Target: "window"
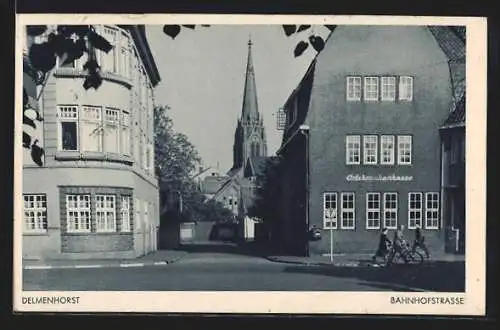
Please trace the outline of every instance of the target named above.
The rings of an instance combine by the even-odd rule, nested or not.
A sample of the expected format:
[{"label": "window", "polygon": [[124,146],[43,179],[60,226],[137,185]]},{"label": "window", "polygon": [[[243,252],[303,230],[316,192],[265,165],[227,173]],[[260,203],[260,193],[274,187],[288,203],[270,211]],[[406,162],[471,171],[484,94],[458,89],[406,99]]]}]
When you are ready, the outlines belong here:
[{"label": "window", "polygon": [[383,198],[384,196],[384,227],[390,229],[395,229],[397,226],[397,193],[384,193]]},{"label": "window", "polygon": [[341,225],[342,229],[355,229],[355,198],[354,193],[341,193],[342,202],[341,221]]},{"label": "window", "polygon": [[347,77],[347,100],[350,101],[360,101],[361,99],[361,77]]},{"label": "window", "polygon": [[101,113],[101,108],[92,106],[82,106],[81,135],[82,139],[82,148],[84,151],[99,152],[103,150],[101,148],[102,144],[102,128],[101,124],[102,120]]},{"label": "window", "polygon": [[136,229],[140,229],[141,225],[140,215],[141,211],[141,204],[139,199],[138,198],[134,198],[134,203],[135,217],[134,215],[135,220],[135,224],[134,228]]},{"label": "window", "polygon": [[379,78],[377,77],[365,77],[364,80],[364,97],[365,101],[378,101],[379,95]]},{"label": "window", "polygon": [[411,192],[408,195],[408,229],[415,229],[417,226],[422,227],[422,193],[418,192],[419,193]]},{"label": "window", "polygon": [[381,99],[384,101],[393,101],[395,100],[396,90],[396,78],[394,77],[382,77],[381,80]]},{"label": "window", "polygon": [[435,192],[427,192],[426,195],[426,216],[425,214],[426,228],[429,229],[439,229],[439,193]]},{"label": "window", "polygon": [[149,222],[149,202],[145,201],[143,203],[144,212],[143,213],[144,215],[143,220],[144,226],[145,224],[146,228]]},{"label": "window", "polygon": [[412,162],[412,136],[398,136],[398,164],[403,165],[410,165]]},{"label": "window", "polygon": [[90,195],[71,195],[67,194],[66,197],[67,226],[67,232],[90,232],[91,211],[90,204],[91,204]]},{"label": "window", "polygon": [[394,163],[394,140],[395,140],[394,136],[382,135],[380,141],[381,139],[381,164],[388,165],[393,165]]},{"label": "window", "polygon": [[380,229],[380,193],[366,193],[366,229]]},{"label": "window", "polygon": [[147,163],[148,157],[148,151],[146,137],[144,133],[141,136],[141,146],[142,150],[141,155],[141,161],[142,167],[143,169],[147,169],[148,165]]},{"label": "window", "polygon": [[413,77],[407,76],[401,76],[399,80],[399,100],[402,101],[412,101],[413,95]]},{"label": "window", "polygon": [[155,159],[154,150],[154,143],[152,142],[150,142],[148,146],[149,152],[149,170],[151,174],[154,174],[155,172],[155,166],[154,157]]},{"label": "window", "polygon": [[70,151],[74,151],[78,150],[78,108],[75,106],[58,106],[59,133],[58,136],[59,150]]},{"label": "window", "polygon": [[130,136],[130,117],[129,113],[124,111],[122,114],[121,120],[121,128],[122,132],[121,141],[121,152],[125,155],[130,155],[130,143],[131,145]]},{"label": "window", "polygon": [[260,149],[259,142],[255,141],[251,142],[251,156],[259,156],[260,154]]},{"label": "window", "polygon": [[360,136],[354,135],[348,135],[350,136],[346,136],[346,164],[350,165],[353,164],[360,164]]},{"label": "window", "polygon": [[337,229],[337,193],[324,193],[324,202],[323,206],[324,210],[323,227],[325,229]]},{"label": "window", "polygon": [[122,32],[121,37],[120,58],[119,60],[120,64],[120,73],[125,77],[129,79],[130,77],[130,42],[128,37],[126,33]]},{"label": "window", "polygon": [[121,196],[121,231],[124,232],[129,232],[131,229],[130,207],[130,196]]},{"label": "window", "polygon": [[108,53],[102,52],[102,64],[101,66],[104,70],[115,73],[118,73],[118,54],[119,48],[117,51],[117,43],[118,39],[117,32],[114,28],[108,27],[104,27],[103,33],[103,37],[113,46],[111,50]]},{"label": "window", "polygon": [[46,232],[48,227],[47,220],[47,200],[45,194],[23,194],[24,204],[24,228],[26,232]]},{"label": "window", "polygon": [[105,110],[105,118],[104,147],[104,151],[111,153],[119,153],[119,131],[118,129],[120,114],[119,110],[107,108]]},{"label": "window", "polygon": [[364,158],[363,163],[366,164],[377,164],[377,155],[378,137],[374,135],[363,136],[364,151],[363,154]]},{"label": "window", "polygon": [[59,150],[68,151],[78,151],[120,153],[129,156],[131,152],[130,121],[130,116],[128,112],[109,108],[102,109],[101,107],[89,105],[79,106],[58,106],[58,110],[59,132],[58,136]]},{"label": "window", "polygon": [[115,201],[116,199],[114,195],[96,195],[96,232],[112,232],[116,231],[116,206]]}]

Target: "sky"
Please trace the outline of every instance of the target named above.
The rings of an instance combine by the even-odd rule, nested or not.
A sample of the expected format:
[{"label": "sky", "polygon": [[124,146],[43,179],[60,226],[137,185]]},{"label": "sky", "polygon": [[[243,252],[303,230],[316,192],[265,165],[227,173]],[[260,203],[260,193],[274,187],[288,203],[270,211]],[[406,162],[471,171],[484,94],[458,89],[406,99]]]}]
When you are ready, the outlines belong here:
[{"label": "sky", "polygon": [[185,134],[198,151],[203,161],[204,166],[218,166],[223,171],[229,170],[232,165],[234,134],[238,117],[241,115],[249,36],[252,40],[252,51],[259,108],[259,112],[263,115],[268,145],[268,155],[273,155],[281,144],[282,132],[276,129],[276,113],[299,83],[316,54],[311,46],[298,58],[294,58],[293,51],[298,41],[306,40],[312,32],[325,38],[329,35],[329,30],[322,26],[315,26],[290,37],[286,37],[280,25],[213,25],[209,27],[197,26],[195,30],[185,29],[173,40],[163,32],[161,25],[150,25],[146,30],[149,43],[162,80],[155,90],[155,101],[157,105],[167,105],[171,108],[168,113],[173,120],[176,131]]}]

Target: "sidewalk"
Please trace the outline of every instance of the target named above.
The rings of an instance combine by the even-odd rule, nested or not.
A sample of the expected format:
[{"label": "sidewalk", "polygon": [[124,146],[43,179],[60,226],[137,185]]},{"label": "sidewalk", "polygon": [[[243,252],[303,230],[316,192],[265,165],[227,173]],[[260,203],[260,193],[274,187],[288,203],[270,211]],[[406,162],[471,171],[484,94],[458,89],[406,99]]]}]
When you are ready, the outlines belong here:
[{"label": "sidewalk", "polygon": [[23,269],[63,269],[86,268],[99,268],[120,267],[124,268],[131,267],[161,266],[173,263],[185,256],[188,252],[175,250],[159,250],[134,259],[86,259],[82,260],[76,259],[53,259],[31,260],[23,260]]},{"label": "sidewalk", "polygon": [[[332,260],[329,255],[318,255],[307,257],[285,256],[267,256],[266,258],[271,261],[289,264],[299,264],[309,266],[326,266],[349,267],[363,267],[361,266],[369,267],[374,265],[372,261],[372,254],[334,254]],[[428,264],[438,262],[465,262],[465,256],[463,255],[445,254],[445,252],[433,255],[432,254],[430,259],[425,259],[424,262]]]}]

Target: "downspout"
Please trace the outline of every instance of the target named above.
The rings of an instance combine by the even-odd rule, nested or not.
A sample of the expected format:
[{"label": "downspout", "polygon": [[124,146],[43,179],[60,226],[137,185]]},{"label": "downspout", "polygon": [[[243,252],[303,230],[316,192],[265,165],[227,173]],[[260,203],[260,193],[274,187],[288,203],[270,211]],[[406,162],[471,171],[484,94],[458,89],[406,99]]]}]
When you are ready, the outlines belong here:
[{"label": "downspout", "polygon": [[305,253],[306,257],[310,257],[309,244],[309,229],[310,225],[309,214],[309,127],[305,125],[301,125],[299,129],[304,136],[305,140],[305,198],[305,218],[306,216],[305,222],[306,226]]}]

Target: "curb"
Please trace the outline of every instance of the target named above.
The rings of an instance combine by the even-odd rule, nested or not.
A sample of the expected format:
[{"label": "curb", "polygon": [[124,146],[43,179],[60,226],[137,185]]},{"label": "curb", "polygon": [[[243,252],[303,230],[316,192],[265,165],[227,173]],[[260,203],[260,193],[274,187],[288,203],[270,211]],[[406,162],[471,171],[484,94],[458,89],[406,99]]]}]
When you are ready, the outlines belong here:
[{"label": "curb", "polygon": [[23,266],[23,269],[28,270],[37,270],[60,269],[85,269],[108,268],[137,268],[153,266],[163,266],[174,263],[180,259],[185,256],[180,256],[169,260],[149,262],[137,263],[128,262],[116,264],[92,264],[84,265],[86,264],[66,265],[29,265]]},{"label": "curb", "polygon": [[276,258],[270,257],[266,257],[267,260],[278,263],[288,264],[292,264],[308,266],[326,266],[347,267],[351,267],[356,268],[361,266],[361,262],[352,262],[344,263],[336,262],[332,263],[324,262],[308,262],[298,261],[280,260]]}]

